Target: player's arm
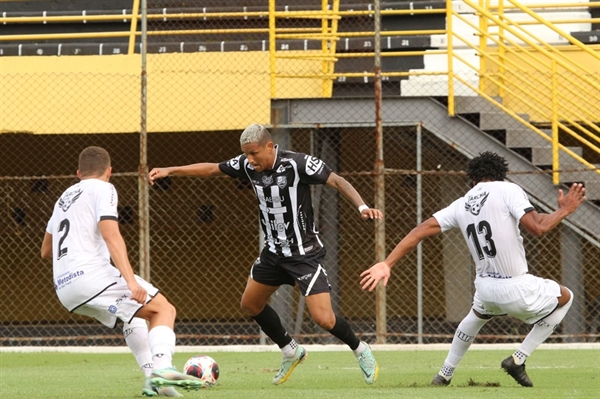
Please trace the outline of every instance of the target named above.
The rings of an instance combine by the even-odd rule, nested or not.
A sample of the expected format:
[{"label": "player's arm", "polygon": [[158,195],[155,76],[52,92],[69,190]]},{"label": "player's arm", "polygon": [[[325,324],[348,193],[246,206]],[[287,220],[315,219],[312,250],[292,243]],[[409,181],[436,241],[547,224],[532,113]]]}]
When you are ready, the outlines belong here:
[{"label": "player's arm", "polygon": [[570,188],[566,195],[563,194],[563,190],[559,190],[558,197],[558,209],[550,214],[541,214],[534,210],[528,212],[520,218],[520,222],[527,231],[535,236],[540,236],[555,228],[562,220],[572,213],[586,200],[585,193],[585,189],[582,184],[574,183]]},{"label": "player's arm", "polygon": [[368,288],[369,291],[373,291],[376,287],[379,281],[383,279],[383,285],[386,286],[390,276],[392,267],[403,257],[413,249],[421,241],[427,237],[437,234],[441,232],[441,228],[437,220],[433,216],[411,230],[397,245],[384,261],[376,264],[369,269],[361,273],[362,280],[360,282],[363,290]]},{"label": "player's arm", "polygon": [[224,175],[221,171],[218,163],[198,163],[182,166],[178,166],[157,168],[153,168],[148,175],[148,181],[153,185],[155,180],[169,176],[182,176],[205,177]]},{"label": "player's arm", "polygon": [[145,289],[138,284],[134,276],[133,270],[129,261],[125,242],[119,230],[118,221],[111,219],[107,219],[99,221],[98,225],[101,235],[106,243],[113,262],[127,283],[128,287],[132,293],[131,298],[142,304],[146,302],[147,293]]},{"label": "player's arm", "polygon": [[44,259],[52,259],[52,236],[50,233],[46,232],[45,233],[41,247],[41,257]]},{"label": "player's arm", "polygon": [[368,218],[373,219],[382,219],[382,214],[380,210],[373,208],[368,208],[360,195],[354,187],[344,178],[332,172],[329,176],[326,182],[327,185],[335,189],[340,193],[351,201],[360,211],[362,217],[366,219]]}]

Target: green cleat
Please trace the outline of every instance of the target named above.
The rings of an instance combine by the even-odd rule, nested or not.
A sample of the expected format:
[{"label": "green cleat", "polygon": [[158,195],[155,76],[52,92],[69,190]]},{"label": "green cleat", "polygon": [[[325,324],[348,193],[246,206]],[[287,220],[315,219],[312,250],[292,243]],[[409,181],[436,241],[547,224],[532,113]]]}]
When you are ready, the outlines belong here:
[{"label": "green cleat", "polygon": [[368,344],[364,343],[367,348],[356,358],[358,362],[360,368],[363,374],[364,379],[367,384],[373,384],[377,380],[379,371],[379,367],[376,361]]},{"label": "green cleat", "polygon": [[283,383],[288,380],[292,372],[296,366],[304,361],[307,355],[307,354],[304,348],[300,346],[297,346],[296,351],[293,357],[289,358],[283,358],[282,363],[280,369],[271,382],[275,385],[278,385]]},{"label": "green cleat", "polygon": [[183,395],[179,393],[176,389],[170,386],[156,387],[152,385],[150,378],[146,378],[142,390],[142,395],[150,397],[160,396],[167,397],[183,397]]},{"label": "green cleat", "polygon": [[178,386],[187,389],[198,389],[204,387],[204,382],[198,378],[177,371],[173,368],[158,369],[154,369],[150,377],[150,381],[153,388],[159,389],[165,387]]}]

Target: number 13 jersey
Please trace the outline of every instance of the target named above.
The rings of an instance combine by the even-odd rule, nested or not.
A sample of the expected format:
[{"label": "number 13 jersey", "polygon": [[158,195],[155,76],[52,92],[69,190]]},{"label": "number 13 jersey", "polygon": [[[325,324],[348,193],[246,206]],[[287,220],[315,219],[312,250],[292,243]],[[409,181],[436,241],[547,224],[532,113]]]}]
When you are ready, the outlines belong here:
[{"label": "number 13 jersey", "polygon": [[534,210],[525,192],[518,185],[508,182],[480,182],[464,195],[445,208],[432,215],[438,222],[443,232],[455,227],[459,227],[467,244],[476,265],[476,277],[510,278],[526,274],[528,270],[522,238],[519,228],[519,220],[526,213]]}]

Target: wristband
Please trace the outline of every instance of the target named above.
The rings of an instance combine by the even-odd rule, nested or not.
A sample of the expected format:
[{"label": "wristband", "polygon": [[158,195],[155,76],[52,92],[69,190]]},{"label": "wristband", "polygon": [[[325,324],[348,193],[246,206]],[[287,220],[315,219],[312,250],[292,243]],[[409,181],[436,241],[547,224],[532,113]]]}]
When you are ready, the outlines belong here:
[{"label": "wristband", "polygon": [[369,206],[368,206],[364,204],[358,207],[359,213],[363,214],[362,213],[363,211],[369,209]]}]

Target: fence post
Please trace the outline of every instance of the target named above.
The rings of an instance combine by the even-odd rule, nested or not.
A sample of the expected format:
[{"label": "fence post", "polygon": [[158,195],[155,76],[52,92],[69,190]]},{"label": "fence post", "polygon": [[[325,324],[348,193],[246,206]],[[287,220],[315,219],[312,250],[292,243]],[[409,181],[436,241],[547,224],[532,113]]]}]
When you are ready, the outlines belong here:
[{"label": "fence post", "polygon": [[[419,225],[422,221],[422,148],[422,124],[418,123],[416,127],[416,169],[417,173],[416,180],[416,225]],[[417,317],[418,339],[418,344],[423,344],[423,284],[422,267],[423,261],[422,246],[422,242],[419,242],[417,246]]]},{"label": "fence post", "polygon": [[[381,76],[381,39],[380,35],[381,25],[380,0],[374,1],[375,47],[375,79],[374,83],[375,91],[375,106],[376,146],[375,177],[375,207],[385,212],[385,177],[383,151],[383,130],[381,112],[382,99]],[[386,291],[381,281],[376,288],[376,342],[382,344],[386,343],[387,326],[386,307]],[[384,219],[375,222],[375,242],[376,258],[377,262],[384,261],[386,256],[385,249],[385,226]]]},{"label": "fence post", "polygon": [[141,0],[142,11],[141,64],[141,107],[140,130],[140,162],[138,174],[138,190],[139,224],[139,260],[140,276],[150,282],[149,227],[149,190],[146,178],[148,172],[147,157],[147,81],[146,60],[147,38],[147,0]]}]

